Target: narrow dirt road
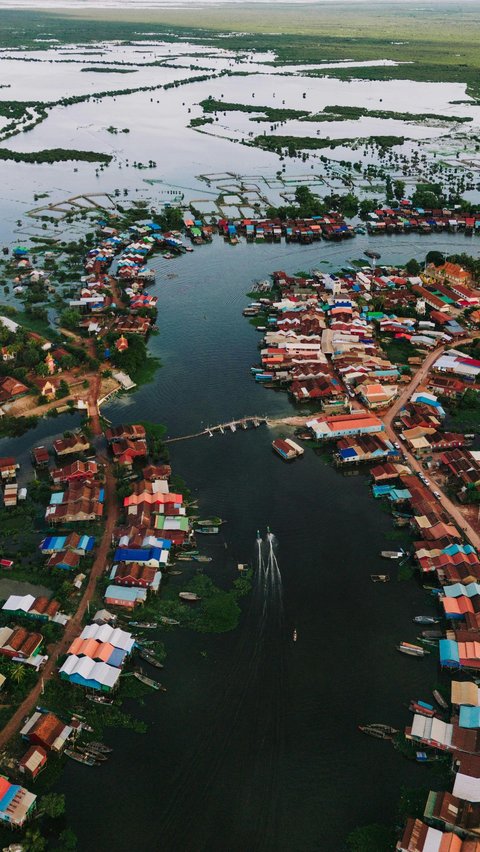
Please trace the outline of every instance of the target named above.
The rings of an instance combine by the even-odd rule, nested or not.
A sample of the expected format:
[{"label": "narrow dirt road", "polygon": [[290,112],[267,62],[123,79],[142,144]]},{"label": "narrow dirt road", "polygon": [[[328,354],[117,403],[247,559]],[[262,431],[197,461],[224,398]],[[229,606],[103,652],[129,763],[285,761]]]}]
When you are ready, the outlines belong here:
[{"label": "narrow dirt road", "polygon": [[[106,458],[101,460],[105,463],[105,492],[106,524],[86,586],[76,611],[66,626],[63,636],[55,646],[49,648],[49,658],[42,672],[42,677],[36,684],[0,733],[0,748],[4,748],[8,741],[18,730],[22,724],[25,717],[30,714],[38,702],[42,689],[42,678],[45,683],[55,675],[56,671],[58,658],[65,653],[73,640],[82,630],[82,620],[89,602],[93,596],[97,580],[104,571],[112,538],[112,533],[118,517],[119,509],[116,497],[116,484],[110,460]],[[101,378],[99,373],[91,385],[89,393],[89,405],[91,417],[90,424],[94,435],[98,437],[102,434],[97,404]]]}]

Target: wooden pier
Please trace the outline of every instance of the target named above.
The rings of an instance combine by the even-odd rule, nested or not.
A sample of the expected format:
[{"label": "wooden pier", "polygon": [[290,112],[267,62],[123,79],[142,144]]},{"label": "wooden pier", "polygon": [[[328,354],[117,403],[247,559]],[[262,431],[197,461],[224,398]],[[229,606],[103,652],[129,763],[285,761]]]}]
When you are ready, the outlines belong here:
[{"label": "wooden pier", "polygon": [[269,419],[265,416],[253,415],[212,426],[208,426],[201,431],[187,435],[165,439],[164,443],[170,443],[205,436],[213,437],[216,434],[224,434],[227,432],[235,432],[238,430],[247,430],[251,428],[256,428],[263,424],[267,424]]}]

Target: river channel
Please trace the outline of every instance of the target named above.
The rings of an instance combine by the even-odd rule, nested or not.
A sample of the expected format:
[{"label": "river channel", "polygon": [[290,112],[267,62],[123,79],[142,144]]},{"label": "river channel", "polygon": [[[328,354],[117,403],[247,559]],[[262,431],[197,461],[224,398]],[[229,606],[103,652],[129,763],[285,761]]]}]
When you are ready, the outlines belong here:
[{"label": "river channel", "polygon": [[[436,785],[432,768],[410,763],[388,744],[362,736],[356,729],[359,722],[384,722],[402,728],[411,718],[406,706],[410,698],[427,698],[438,677],[434,658],[412,659],[396,653],[395,643],[418,635],[411,617],[434,609],[416,582],[393,582],[385,586],[371,584],[370,573],[386,569],[378,551],[388,546],[392,519],[371,496],[367,472],[345,477],[309,449],[300,461],[285,466],[271,451],[272,430],[261,428],[178,442],[170,446],[173,468],[192,488],[203,515],[218,514],[227,520],[221,534],[201,546],[213,559],[207,570],[218,584],[228,586],[237,575],[237,562],[256,562],[256,531],[273,530],[280,576],[265,586],[258,572],[237,631],[219,636],[193,634],[178,628],[161,634],[169,654],[162,678],[169,692],[147,696],[142,707],[133,701],[129,709],[150,724],[146,735],[112,729],[105,737],[115,748],[111,761],[94,771],[75,764],[67,764],[58,788],[67,793],[67,816],[82,850],[216,852],[256,850],[291,852],[338,852],[352,827],[377,821],[394,822],[400,787]],[[240,315],[252,282],[279,268],[291,273],[316,267],[332,271],[363,254],[368,236],[337,245],[226,245],[220,239],[172,262],[154,259],[159,331],[149,347],[163,362],[152,383],[103,407],[103,414],[115,423],[146,419],[167,424],[169,436],[187,434],[207,425],[257,413],[279,416],[295,413],[287,397],[256,386],[248,368],[257,361],[258,332]],[[423,257],[430,248],[478,253],[479,242],[453,235],[383,239],[374,242],[385,263]],[[0,441],[0,454],[15,454],[26,464],[28,448],[75,424],[68,414],[60,420],[46,420],[22,439]],[[195,569],[186,562],[183,576],[170,579],[178,585]]]}]

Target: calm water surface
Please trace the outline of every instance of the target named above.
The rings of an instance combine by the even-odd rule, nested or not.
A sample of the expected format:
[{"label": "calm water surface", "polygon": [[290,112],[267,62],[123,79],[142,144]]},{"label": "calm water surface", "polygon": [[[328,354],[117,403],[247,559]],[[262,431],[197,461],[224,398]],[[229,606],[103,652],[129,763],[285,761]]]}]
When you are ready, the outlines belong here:
[{"label": "calm water surface", "polygon": [[[414,582],[373,585],[368,575],[386,568],[378,552],[390,543],[391,519],[371,497],[367,475],[342,476],[310,451],[294,465],[285,465],[271,453],[272,434],[264,428],[170,445],[174,471],[186,479],[200,502],[201,514],[217,513],[228,520],[220,536],[201,545],[214,558],[207,571],[225,587],[237,576],[236,562],[255,561],[255,530],[273,529],[281,579],[265,591],[258,574],[238,630],[222,636],[204,636],[176,630],[162,634],[169,655],[163,678],[169,693],[147,697],[143,708],[132,702],[132,711],[150,723],[147,735],[113,730],[106,738],[116,747],[112,759],[93,774],[83,767],[67,765],[61,784],[68,796],[68,818],[84,850],[112,848],[124,852],[139,848],[215,852],[230,850],[338,851],[352,827],[378,820],[394,823],[400,786],[435,785],[434,772],[406,761],[387,744],[361,736],[355,727],[361,722],[380,721],[402,727],[410,720],[406,705],[411,696],[427,698],[437,679],[436,659],[412,660],[396,653],[395,642],[417,636],[412,616],[432,610],[431,602]],[[218,241],[170,264],[157,259],[160,333],[150,347],[164,362],[153,384],[103,409],[113,422],[146,418],[168,424],[169,435],[185,434],[205,424],[253,413],[285,414],[293,411],[286,397],[255,386],[247,368],[256,361],[260,335],[240,316],[250,282],[279,267],[291,273],[329,259],[335,267],[363,250],[360,239],[342,246],[228,246]],[[383,258],[397,260],[415,253],[412,240],[382,241]],[[170,579],[179,588],[194,569],[186,564],[183,577]],[[294,627],[299,641],[291,641]]]},{"label": "calm water surface", "polygon": [[[402,728],[411,718],[405,706],[411,697],[427,699],[437,680],[436,659],[415,660],[398,655],[394,646],[400,639],[413,640],[418,633],[411,617],[433,611],[431,602],[414,582],[395,582],[396,566],[383,563],[378,551],[391,545],[392,519],[371,496],[367,473],[345,477],[308,450],[302,460],[285,466],[271,451],[272,431],[262,428],[171,444],[172,467],[192,487],[202,514],[217,513],[228,520],[220,536],[202,541],[202,550],[214,557],[207,570],[219,585],[229,586],[237,575],[237,562],[255,562],[255,530],[273,529],[281,578],[266,589],[257,576],[237,631],[221,636],[203,636],[178,629],[160,634],[169,652],[163,679],[169,692],[147,696],[143,707],[131,701],[131,710],[150,724],[146,736],[113,729],[105,738],[116,748],[110,762],[95,771],[68,763],[59,787],[67,793],[68,820],[79,837],[79,849],[127,852],[141,848],[189,852],[263,850],[338,852],[351,828],[374,821],[394,822],[400,786],[436,786],[432,769],[409,763],[387,744],[359,735],[357,724],[379,720]],[[343,244],[305,247],[277,245],[231,247],[218,240],[176,261],[154,260],[158,277],[151,291],[159,295],[159,335],[151,339],[151,351],[163,360],[153,383],[104,407],[104,414],[115,423],[145,419],[166,423],[171,437],[246,414],[286,415],[295,412],[286,396],[256,386],[248,368],[257,361],[260,336],[240,314],[252,281],[281,268],[290,274],[316,267],[333,270],[364,252],[368,237]],[[385,263],[423,255],[430,247],[478,253],[478,242],[458,236],[401,238],[375,241]],[[28,449],[77,424],[78,416],[46,420],[22,439],[0,441],[0,454],[16,454],[28,474]],[[395,577],[388,586],[372,585],[368,575],[388,568]],[[183,577],[170,579],[179,589],[195,568],[185,564]],[[291,641],[294,627],[299,641]]]}]

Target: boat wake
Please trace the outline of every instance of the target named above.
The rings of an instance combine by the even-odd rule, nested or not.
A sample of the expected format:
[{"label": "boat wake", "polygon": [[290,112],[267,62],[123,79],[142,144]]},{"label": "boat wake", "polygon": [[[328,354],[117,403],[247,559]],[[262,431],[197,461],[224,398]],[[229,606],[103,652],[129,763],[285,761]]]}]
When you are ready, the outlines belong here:
[{"label": "boat wake", "polygon": [[226,836],[230,852],[274,852],[279,848],[283,759],[285,723],[285,681],[282,577],[277,558],[278,543],[273,533],[268,531],[263,540],[258,533],[255,546],[253,587],[249,603],[242,619],[242,627],[226,667],[218,672],[219,680],[200,739],[189,748],[169,783],[159,816],[165,848],[175,848],[188,852],[224,852]]}]

